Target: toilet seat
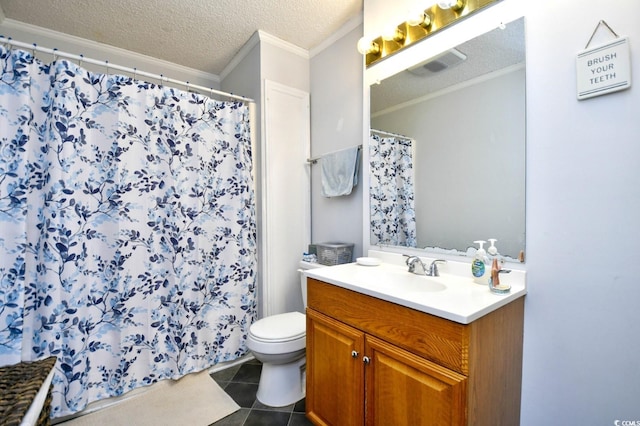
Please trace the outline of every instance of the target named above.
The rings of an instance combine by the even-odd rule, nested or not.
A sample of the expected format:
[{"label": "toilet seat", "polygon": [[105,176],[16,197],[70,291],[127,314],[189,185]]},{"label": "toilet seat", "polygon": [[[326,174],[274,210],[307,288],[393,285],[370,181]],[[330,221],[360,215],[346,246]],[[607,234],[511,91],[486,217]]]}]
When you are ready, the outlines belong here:
[{"label": "toilet seat", "polygon": [[259,320],[250,326],[247,343],[250,350],[268,354],[287,353],[302,350],[306,347],[306,316],[299,312],[290,312],[266,317]]},{"label": "toilet seat", "polygon": [[279,314],[262,318],[250,326],[249,334],[256,340],[267,343],[272,342],[286,342],[306,337],[306,316],[299,312],[287,312],[289,313]]}]

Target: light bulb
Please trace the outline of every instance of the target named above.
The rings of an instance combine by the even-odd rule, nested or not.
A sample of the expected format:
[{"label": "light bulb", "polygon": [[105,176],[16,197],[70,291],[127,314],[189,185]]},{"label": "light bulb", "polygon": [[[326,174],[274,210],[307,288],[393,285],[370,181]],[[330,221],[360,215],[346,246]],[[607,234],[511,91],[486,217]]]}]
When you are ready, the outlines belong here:
[{"label": "light bulb", "polygon": [[357,51],[364,55],[372,53],[375,54],[379,53],[380,49],[378,44],[365,37],[359,39],[357,46]]},{"label": "light bulb", "polygon": [[405,34],[399,28],[395,27],[387,27],[389,28],[385,28],[381,36],[383,40],[390,41],[394,41],[399,43],[403,42],[405,38]]},{"label": "light bulb", "polygon": [[457,11],[465,7],[465,0],[444,0],[442,1],[438,1],[437,5],[442,9],[449,9],[451,8]]},{"label": "light bulb", "polygon": [[424,12],[420,11],[421,12],[414,13],[408,17],[407,21],[406,21],[408,25],[413,26],[420,26],[424,28],[429,27],[431,23],[431,19],[430,15]]},{"label": "light bulb", "polygon": [[357,45],[357,49],[359,53],[364,54],[362,55],[367,54],[368,51],[371,45],[371,41],[370,40],[365,38],[366,37],[363,37],[358,40]]}]

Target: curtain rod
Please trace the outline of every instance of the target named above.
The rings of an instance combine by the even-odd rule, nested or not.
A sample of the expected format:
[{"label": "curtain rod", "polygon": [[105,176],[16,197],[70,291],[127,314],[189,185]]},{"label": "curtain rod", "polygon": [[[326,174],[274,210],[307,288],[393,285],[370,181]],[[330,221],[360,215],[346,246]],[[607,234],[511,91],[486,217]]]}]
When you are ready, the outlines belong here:
[{"label": "curtain rod", "polygon": [[4,43],[9,45],[53,55],[54,59],[59,56],[79,61],[80,63],[85,62],[100,66],[103,66],[132,74],[137,78],[138,75],[157,80],[187,87],[187,90],[191,88],[212,94],[216,94],[247,102],[255,102],[253,99],[197,85],[191,84],[187,81],[183,81],[170,78],[160,74],[155,74],[111,63],[108,61],[102,61],[84,57],[83,55],[79,55],[39,46],[35,43],[31,44],[17,41],[0,35],[0,43]]},{"label": "curtain rod", "polygon": [[[324,154],[323,156],[319,156],[307,159],[307,162],[312,164],[316,164],[318,160],[319,160],[325,155],[327,155],[332,154],[336,152],[340,152],[342,150],[338,150],[333,152]],[[356,146],[360,151],[362,148],[362,144],[358,145]],[[346,148],[344,150],[348,149],[350,148]]]},{"label": "curtain rod", "polygon": [[402,135],[394,133],[378,130],[374,129],[370,129],[370,133],[371,132],[377,133],[384,136],[398,137],[409,140],[412,140],[412,138]]}]

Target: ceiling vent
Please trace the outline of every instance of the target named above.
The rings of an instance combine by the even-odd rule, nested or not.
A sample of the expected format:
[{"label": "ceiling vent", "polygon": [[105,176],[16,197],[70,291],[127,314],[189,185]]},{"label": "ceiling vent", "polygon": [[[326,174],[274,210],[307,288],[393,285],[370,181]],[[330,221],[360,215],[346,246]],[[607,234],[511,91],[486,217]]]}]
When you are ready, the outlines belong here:
[{"label": "ceiling vent", "polygon": [[458,50],[454,48],[432,58],[426,61],[416,65],[408,69],[409,72],[415,75],[422,76],[427,76],[439,73],[460,63],[466,60],[467,56]]}]

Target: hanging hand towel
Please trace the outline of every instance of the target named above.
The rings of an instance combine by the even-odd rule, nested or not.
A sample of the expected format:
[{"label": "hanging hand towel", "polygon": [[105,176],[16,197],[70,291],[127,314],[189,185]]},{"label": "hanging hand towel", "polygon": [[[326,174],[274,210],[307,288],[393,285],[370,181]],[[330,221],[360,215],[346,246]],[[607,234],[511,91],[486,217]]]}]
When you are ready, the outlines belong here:
[{"label": "hanging hand towel", "polygon": [[353,187],[357,185],[357,179],[359,159],[359,147],[355,147],[322,156],[320,160],[321,164],[321,176],[322,196],[327,197],[333,197],[347,195],[351,193]]}]

